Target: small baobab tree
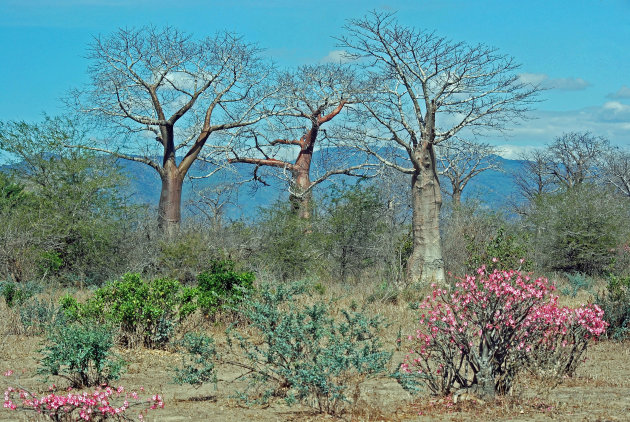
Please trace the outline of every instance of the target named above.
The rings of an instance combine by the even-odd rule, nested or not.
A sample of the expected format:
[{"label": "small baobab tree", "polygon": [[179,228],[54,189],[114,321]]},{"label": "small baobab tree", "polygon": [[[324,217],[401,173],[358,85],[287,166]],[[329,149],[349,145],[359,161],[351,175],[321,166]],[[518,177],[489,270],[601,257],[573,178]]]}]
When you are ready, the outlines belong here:
[{"label": "small baobab tree", "polygon": [[[535,98],[538,88],[522,81],[517,74],[518,66],[512,57],[502,54],[494,48],[451,41],[438,35],[399,24],[392,14],[375,11],[363,18],[349,21],[345,28],[345,35],[338,38],[339,45],[371,75],[373,94],[369,100],[364,102],[353,128],[361,133],[356,136],[358,147],[379,159],[382,163],[411,176],[413,251],[407,263],[407,282],[441,282],[445,279],[439,225],[439,216],[442,203],[435,147],[459,134],[464,137],[477,135],[486,131],[507,129],[516,119],[522,118]],[[391,159],[384,152],[395,150],[401,159]]]},{"label": "small baobab tree", "polygon": [[109,136],[98,145],[84,145],[80,147],[114,155],[119,158],[140,162],[150,166],[159,174],[162,184],[158,213],[159,227],[170,236],[178,230],[181,218],[181,198],[183,181],[212,134],[251,125],[267,116],[264,105],[269,94],[263,81],[273,70],[259,58],[259,48],[230,33],[223,33],[197,40],[190,35],[173,28],[144,27],[139,29],[121,29],[106,37],[96,37],[90,47],[88,57],[92,61],[89,70],[91,81],[85,89],[74,91],[70,101],[71,105],[110,131]]},{"label": "small baobab tree", "polygon": [[610,150],[609,141],[602,137],[595,136],[588,132],[569,132],[558,137],[545,149],[547,171],[558,185],[568,189],[572,188],[585,182],[590,181],[596,178],[601,158]]},{"label": "small baobab tree", "polygon": [[498,152],[497,148],[486,143],[482,143],[460,139],[455,137],[450,140],[440,145],[437,150],[437,157],[439,164],[439,174],[449,181],[450,185],[450,190],[442,185],[442,191],[452,198],[453,205],[454,209],[458,209],[461,205],[461,198],[463,190],[472,179],[483,172],[492,170],[501,171],[501,165],[497,157]]},{"label": "small baobab tree", "polygon": [[[294,71],[280,74],[278,78],[278,87],[272,100],[277,113],[271,118],[254,128],[248,129],[239,136],[232,137],[235,141],[228,150],[228,163],[246,163],[254,166],[254,179],[264,182],[260,169],[265,167],[275,169],[275,176],[287,176],[292,206],[293,210],[303,219],[310,219],[312,210],[312,189],[332,176],[341,174],[366,177],[368,168],[374,167],[364,162],[348,163],[350,150],[336,144],[334,137],[326,128],[332,124],[333,119],[339,120],[343,110],[356,102],[361,88],[356,76],[347,66],[340,64],[326,64],[311,66],[302,66]],[[319,174],[313,175],[313,157],[317,147],[320,152],[321,162],[317,163]],[[333,153],[327,149],[332,146],[338,146]]]},{"label": "small baobab tree", "polygon": [[609,151],[605,156],[602,166],[602,175],[606,184],[608,184],[613,187],[617,192],[626,197],[630,198],[630,151],[614,148]]}]

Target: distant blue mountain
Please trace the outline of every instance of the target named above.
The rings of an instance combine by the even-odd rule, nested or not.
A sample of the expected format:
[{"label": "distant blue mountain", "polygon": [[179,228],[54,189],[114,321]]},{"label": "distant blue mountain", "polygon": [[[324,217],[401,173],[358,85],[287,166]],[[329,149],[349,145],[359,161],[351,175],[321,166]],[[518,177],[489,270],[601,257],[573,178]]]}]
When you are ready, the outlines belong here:
[{"label": "distant blue mountain", "polygon": [[[490,208],[504,208],[509,197],[515,193],[515,187],[511,174],[523,166],[523,161],[506,159],[501,157],[493,157],[503,166],[503,171],[486,171],[471,180],[463,192],[463,200],[470,198],[475,198]],[[270,205],[279,200],[288,198],[288,194],[285,184],[277,178],[269,177],[265,179],[269,186],[258,184],[248,183],[235,185],[230,204],[226,207],[225,216],[232,219],[247,218],[255,217],[259,209]],[[121,160],[121,165],[130,178],[133,202],[139,204],[146,204],[153,207],[157,207],[161,188],[161,181],[156,171],[148,166],[134,161]],[[183,190],[184,216],[195,213],[194,207],[186,206],[188,202],[199,199],[197,192],[215,188],[220,185],[250,179],[252,175],[253,166],[244,164],[236,164],[234,172],[222,171],[207,179],[185,180]],[[191,174],[199,175],[208,173],[212,168],[204,168],[197,164],[191,169]],[[319,195],[330,189],[330,183],[324,183],[316,188]],[[351,184],[355,178],[344,178]],[[338,180],[345,176],[338,176]],[[313,162],[317,162],[316,156]]]}]

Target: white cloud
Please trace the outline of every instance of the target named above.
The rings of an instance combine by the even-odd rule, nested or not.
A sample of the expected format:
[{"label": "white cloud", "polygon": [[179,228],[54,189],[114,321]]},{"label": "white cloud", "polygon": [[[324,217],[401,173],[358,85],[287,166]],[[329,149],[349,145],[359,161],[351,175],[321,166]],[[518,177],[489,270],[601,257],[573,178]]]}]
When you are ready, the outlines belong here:
[{"label": "white cloud", "polygon": [[525,146],[519,145],[505,144],[501,144],[496,146],[498,155],[504,158],[513,160],[518,159],[522,159],[522,157],[527,155],[533,151],[541,147],[530,146],[532,145]]},{"label": "white cloud", "polygon": [[543,145],[550,142],[556,137],[568,132],[590,132],[598,136],[603,136],[610,140],[612,144],[621,146],[630,145],[630,106],[616,101],[610,101],[598,106],[588,107],[576,110],[564,111],[535,111],[530,114],[533,119],[524,122],[512,130],[510,140],[514,143],[525,145]]},{"label": "white cloud", "polygon": [[348,63],[352,61],[347,52],[343,50],[332,50],[323,58],[321,60],[322,63],[337,63],[335,64],[344,63]]},{"label": "white cloud", "polygon": [[550,78],[547,74],[528,73],[524,73],[519,75],[520,80],[524,83],[528,83],[534,85],[538,85],[543,88],[550,89],[554,89],[567,91],[584,90],[591,84],[581,78]]},{"label": "white cloud", "polygon": [[614,93],[608,94],[607,98],[620,99],[625,99],[630,98],[630,87],[623,85],[618,91]]},{"label": "white cloud", "polygon": [[521,82],[529,84],[536,85],[540,84],[548,78],[549,77],[545,74],[527,73],[523,73],[519,75],[518,75]]}]

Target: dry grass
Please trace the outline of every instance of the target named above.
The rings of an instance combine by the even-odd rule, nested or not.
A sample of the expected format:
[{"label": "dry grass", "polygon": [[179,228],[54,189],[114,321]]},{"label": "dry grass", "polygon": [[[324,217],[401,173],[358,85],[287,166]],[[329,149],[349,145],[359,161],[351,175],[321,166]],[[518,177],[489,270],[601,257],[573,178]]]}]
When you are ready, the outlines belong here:
[{"label": "dry grass", "polygon": [[[630,343],[605,342],[594,343],[588,352],[586,361],[578,370],[576,375],[549,392],[537,379],[522,377],[512,396],[500,398],[490,404],[472,398],[455,403],[449,398],[438,399],[425,394],[412,398],[390,378],[383,377],[365,382],[358,393],[357,407],[341,418],[350,421],[401,421],[406,420],[429,421],[439,420],[450,421],[605,421],[630,421]],[[316,414],[312,409],[302,406],[289,407],[282,401],[273,401],[269,407],[245,407],[232,397],[235,391],[246,387],[242,370],[228,365],[218,366],[218,386],[205,385],[198,389],[171,384],[173,369],[182,359],[174,350],[156,351],[138,348],[117,351],[128,363],[128,369],[118,384],[125,385],[127,389],[138,389],[142,386],[149,393],[162,393],[167,407],[153,414],[154,420],[165,421],[197,420],[319,421],[333,419],[329,416]],[[408,304],[421,301],[428,292],[412,288],[402,292],[384,292],[379,284],[366,282],[349,285],[325,284],[323,294],[313,293],[302,298],[304,304],[310,304],[320,300],[330,300],[334,309],[357,307],[370,315],[382,315],[390,325],[381,332],[382,343],[394,352],[399,331],[404,335],[414,332],[418,315]],[[19,317],[0,300],[0,316],[6,323],[0,329],[0,370],[12,369],[19,375],[21,385],[44,392],[47,388],[36,373],[43,336],[28,336],[19,329]],[[225,341],[224,330],[227,324],[237,321],[226,313],[213,323],[198,316],[191,320],[185,330],[201,330],[215,337],[219,351],[224,354],[230,353]],[[586,298],[579,295],[575,298],[563,298],[568,306],[583,303]],[[3,409],[0,413],[0,420],[15,420],[18,415]],[[47,291],[41,297],[58,298],[64,293],[58,291]],[[399,363],[403,353],[396,351],[392,364],[392,369]],[[6,389],[9,379],[0,379],[1,387]]]}]

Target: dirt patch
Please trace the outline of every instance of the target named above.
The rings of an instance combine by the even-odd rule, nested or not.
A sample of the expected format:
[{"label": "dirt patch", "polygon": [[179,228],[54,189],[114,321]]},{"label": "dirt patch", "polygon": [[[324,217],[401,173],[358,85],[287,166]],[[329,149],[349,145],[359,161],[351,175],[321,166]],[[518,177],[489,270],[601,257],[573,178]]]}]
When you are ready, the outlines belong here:
[{"label": "dirt patch", "polygon": [[[488,403],[472,398],[460,398],[456,404],[451,398],[434,398],[424,394],[412,397],[391,378],[381,377],[364,382],[357,393],[357,405],[353,413],[341,416],[345,420],[370,421],[401,421],[405,420],[428,421],[438,420],[451,421],[630,421],[630,343],[599,342],[590,348],[585,363],[579,368],[575,377],[566,380],[556,388],[549,390],[545,385],[534,379],[523,378],[513,395]],[[114,385],[124,385],[127,390],[138,390],[142,387],[148,393],[159,393],[164,397],[165,408],[149,414],[147,420],[166,421],[315,421],[334,420],[331,416],[317,414],[313,409],[302,405],[290,407],[280,399],[267,406],[245,406],[234,397],[235,393],[246,388],[242,370],[228,365],[218,366],[218,386],[205,385],[198,389],[172,384],[173,368],[180,363],[180,355],[171,352],[135,349],[118,351],[128,363],[127,373]],[[48,387],[36,372],[42,338],[9,335],[4,338],[0,358],[0,370],[12,369],[23,386],[43,393]],[[20,414],[3,409],[0,413],[1,421],[32,420],[33,415]],[[13,380],[2,378],[2,390]],[[63,381],[58,381],[59,391],[63,390]]]}]

